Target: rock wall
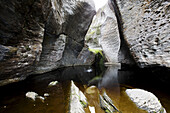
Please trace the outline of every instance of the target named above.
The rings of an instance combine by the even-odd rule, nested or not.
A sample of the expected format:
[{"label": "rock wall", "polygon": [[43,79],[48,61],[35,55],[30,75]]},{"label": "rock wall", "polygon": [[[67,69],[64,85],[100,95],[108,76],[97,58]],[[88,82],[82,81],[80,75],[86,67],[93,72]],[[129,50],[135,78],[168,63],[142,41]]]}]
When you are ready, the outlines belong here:
[{"label": "rock wall", "polygon": [[117,4],[122,18],[123,26],[122,30],[123,32],[124,38],[127,43],[131,53],[135,60],[137,64],[141,67],[159,66],[163,66],[170,67],[170,30],[169,32],[170,26],[170,21],[169,23],[170,17],[170,2],[167,0],[133,0],[135,1],[127,0],[128,1],[121,0],[117,0]]},{"label": "rock wall", "polygon": [[33,72],[33,67],[34,63],[38,62],[40,58],[40,56],[42,49],[42,45],[44,34],[44,21],[45,21],[49,11],[48,11],[50,6],[50,2],[45,0],[34,0],[36,1],[30,0],[1,0],[0,3],[0,56],[0,80],[2,84],[5,84],[9,82],[13,82],[18,81],[23,79],[31,73]]},{"label": "rock wall", "polygon": [[[84,48],[84,37],[95,13],[95,9],[92,0],[74,0],[70,1],[62,0],[8,0],[1,0],[0,3],[0,84],[3,85],[12,82],[14,82],[25,79],[29,75],[35,73],[42,73],[53,70],[59,67],[63,66],[91,64],[95,56]],[[80,59],[79,63],[74,62]]]},{"label": "rock wall", "polygon": [[[74,1],[58,0],[60,1],[53,0],[52,3],[52,9],[49,15],[46,25],[45,37],[43,45],[43,49],[39,64],[36,67],[36,73],[41,73],[53,70],[59,67],[67,66],[82,65],[91,65],[94,59],[94,55],[82,47],[84,47],[84,37],[92,20],[92,19],[95,14],[95,9],[93,1],[89,0],[72,0]],[[60,40],[61,34],[65,34],[65,38],[64,41]]]},{"label": "rock wall", "polygon": [[85,38],[86,40],[86,45],[91,49],[98,49],[103,51],[108,61],[108,62],[113,63],[117,63],[118,61],[118,52],[120,48],[120,41],[118,27],[117,20],[112,6],[111,5],[110,7],[108,2],[105,6],[98,10],[97,14],[96,15],[93,19],[92,23],[87,33]]}]

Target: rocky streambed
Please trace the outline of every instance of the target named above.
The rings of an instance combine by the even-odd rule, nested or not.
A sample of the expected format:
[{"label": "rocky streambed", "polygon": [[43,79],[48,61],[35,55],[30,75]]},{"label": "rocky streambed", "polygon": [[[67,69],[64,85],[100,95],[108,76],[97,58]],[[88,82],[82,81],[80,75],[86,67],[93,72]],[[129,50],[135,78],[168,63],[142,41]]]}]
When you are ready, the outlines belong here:
[{"label": "rocky streambed", "polygon": [[[157,78],[147,78],[151,81],[147,81],[143,78],[137,77],[134,75],[139,74],[137,75],[146,74],[142,77],[146,77],[149,73],[146,71],[141,71],[141,72],[128,69],[124,68],[122,69],[118,66],[106,67],[106,69],[102,71],[100,69],[96,69],[92,67],[86,66],[88,67],[74,67],[59,69],[45,74],[33,76],[30,77],[26,80],[21,82],[15,83],[0,87],[1,92],[0,95],[0,112],[5,113],[28,113],[32,112],[39,113],[65,113],[70,112],[72,113],[80,111],[80,113],[113,113],[119,112],[126,113],[146,113],[145,109],[146,110],[151,111],[157,110],[157,113],[166,113],[164,112],[158,112],[159,110],[162,111],[165,109],[167,113],[170,111],[169,107],[170,105],[169,101],[170,97],[168,92],[166,88],[163,84],[159,86],[156,82]],[[137,90],[134,97],[133,95],[136,89]],[[137,82],[131,82],[135,80]],[[140,95],[137,95],[139,91]],[[140,104],[143,104],[139,108]]]}]

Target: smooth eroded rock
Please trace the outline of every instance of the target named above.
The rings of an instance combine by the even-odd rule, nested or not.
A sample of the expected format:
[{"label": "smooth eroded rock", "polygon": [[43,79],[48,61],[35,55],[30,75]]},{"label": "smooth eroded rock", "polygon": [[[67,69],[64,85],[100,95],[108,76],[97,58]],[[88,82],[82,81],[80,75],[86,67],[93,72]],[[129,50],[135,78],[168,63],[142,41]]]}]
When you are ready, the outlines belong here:
[{"label": "smooth eroded rock", "polygon": [[103,50],[104,54],[106,57],[108,61],[108,62],[113,63],[117,63],[118,61],[118,53],[120,46],[120,41],[118,27],[117,20],[113,9],[110,5],[109,7],[109,3],[108,2],[105,6],[100,9],[99,9],[97,13],[93,19],[92,23],[85,37],[85,43],[90,49]]},{"label": "smooth eroded rock", "polygon": [[163,107],[156,96],[150,92],[140,89],[126,89],[126,92],[127,94],[130,98],[137,106],[138,107],[141,109],[145,110],[150,113],[156,112],[157,113],[166,113],[165,109]]}]

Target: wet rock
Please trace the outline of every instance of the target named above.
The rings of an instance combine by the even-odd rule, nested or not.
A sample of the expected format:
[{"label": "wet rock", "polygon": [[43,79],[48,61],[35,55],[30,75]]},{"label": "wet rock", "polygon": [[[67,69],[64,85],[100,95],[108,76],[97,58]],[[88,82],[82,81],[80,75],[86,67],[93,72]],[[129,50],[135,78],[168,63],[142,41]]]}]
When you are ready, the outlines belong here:
[{"label": "wet rock", "polygon": [[126,92],[127,94],[130,98],[137,106],[138,107],[141,109],[145,110],[150,113],[156,112],[157,113],[166,113],[165,109],[163,107],[156,96],[150,92],[140,89],[127,89]]},{"label": "wet rock", "polygon": [[35,100],[38,96],[38,94],[34,92],[27,92],[26,95],[26,97],[31,99],[35,101]]},{"label": "wet rock", "polygon": [[113,63],[117,63],[118,61],[118,52],[120,47],[120,43],[118,27],[116,17],[114,13],[114,10],[109,5],[109,3],[108,2],[105,6],[98,10],[97,14],[96,15],[93,19],[92,24],[91,24],[89,29],[85,37],[85,44],[91,49],[93,49],[97,51],[102,50],[108,61],[108,62]]},{"label": "wet rock", "polygon": [[37,96],[37,98],[38,98],[44,103],[45,98],[41,96]]},{"label": "wet rock", "polygon": [[58,81],[53,81],[48,84],[49,87],[54,86],[58,84]]},{"label": "wet rock", "polygon": [[[127,0],[128,1],[117,0],[117,2],[120,12],[122,19],[123,25],[123,29],[122,29],[125,41],[128,45],[130,52],[137,63],[140,67],[144,67],[153,66],[157,65],[162,66],[170,67],[170,33],[169,28],[170,30],[170,25],[169,21],[170,17],[169,9],[166,7],[169,7],[170,2],[166,0],[157,0],[153,1],[139,0],[135,1]],[[119,16],[118,14],[119,18],[120,20],[120,14]]]},{"label": "wet rock", "polygon": [[87,88],[85,92],[88,94],[93,94],[97,92],[98,91],[96,86],[91,86]]},{"label": "wet rock", "polygon": [[70,111],[68,112],[73,113],[85,113],[84,108],[85,107],[87,107],[87,100],[83,93],[82,93],[74,83],[75,82],[71,81],[71,85],[70,98]]},{"label": "wet rock", "polygon": [[110,105],[109,106],[109,102],[108,104],[101,95],[99,96],[100,102],[100,107],[104,110],[105,110],[106,113],[112,113],[117,111]]},{"label": "wet rock", "polygon": [[119,111],[113,103],[113,102],[110,98],[106,93],[105,91],[103,94],[103,96],[104,100],[109,104],[117,111]]}]

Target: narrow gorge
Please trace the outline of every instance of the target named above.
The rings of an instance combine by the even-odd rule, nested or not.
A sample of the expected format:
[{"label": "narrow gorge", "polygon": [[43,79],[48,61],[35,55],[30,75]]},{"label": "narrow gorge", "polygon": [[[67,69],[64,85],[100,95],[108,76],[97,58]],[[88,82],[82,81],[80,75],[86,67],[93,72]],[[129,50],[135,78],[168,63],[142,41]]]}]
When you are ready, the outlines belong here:
[{"label": "narrow gorge", "polygon": [[104,1],[96,0],[14,0],[0,0],[0,89],[2,93],[0,93],[0,112],[5,113],[28,113],[32,112],[39,113],[105,113],[155,113],[166,113],[170,112],[170,102],[169,104],[170,95],[168,88],[170,76],[170,0],[112,0]]}]

